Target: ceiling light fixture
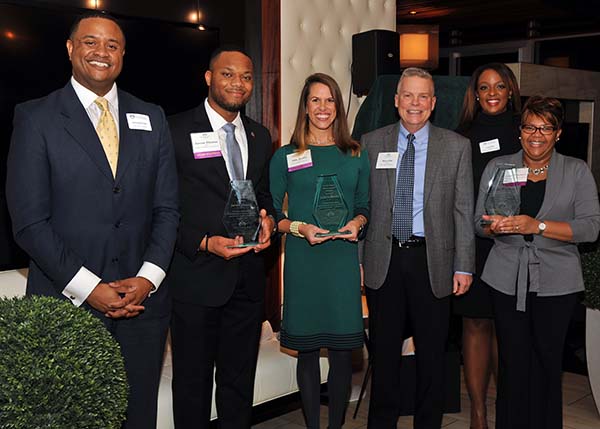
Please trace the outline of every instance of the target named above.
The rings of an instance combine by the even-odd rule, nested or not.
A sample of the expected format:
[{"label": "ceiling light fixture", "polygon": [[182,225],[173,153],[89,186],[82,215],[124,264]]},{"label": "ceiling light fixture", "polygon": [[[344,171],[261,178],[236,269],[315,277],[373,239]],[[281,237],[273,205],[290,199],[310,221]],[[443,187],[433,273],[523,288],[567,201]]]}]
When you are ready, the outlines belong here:
[{"label": "ceiling light fixture", "polygon": [[200,23],[201,14],[200,9],[200,0],[197,0],[196,3],[196,11],[197,21],[198,27],[197,25],[198,30],[203,31],[207,30],[206,29],[206,27]]},{"label": "ceiling light fixture", "polygon": [[412,10],[408,12],[410,13],[408,14],[412,15],[416,15],[418,12],[416,10]]}]

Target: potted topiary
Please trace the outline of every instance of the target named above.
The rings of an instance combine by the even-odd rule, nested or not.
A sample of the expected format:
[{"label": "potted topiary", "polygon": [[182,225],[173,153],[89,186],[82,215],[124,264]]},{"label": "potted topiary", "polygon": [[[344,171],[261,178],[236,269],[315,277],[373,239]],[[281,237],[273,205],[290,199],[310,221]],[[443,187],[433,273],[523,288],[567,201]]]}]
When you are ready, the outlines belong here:
[{"label": "potted topiary", "polygon": [[118,345],[100,321],[85,310],[75,307],[69,302],[47,297],[0,299],[0,428],[21,429],[41,428],[80,429],[119,429],[125,417],[128,389],[123,359]]},{"label": "potted topiary", "polygon": [[585,298],[584,303],[587,307],[586,314],[586,356],[589,380],[596,407],[600,413],[600,246],[596,243],[594,244],[581,247],[581,258],[585,287]]}]

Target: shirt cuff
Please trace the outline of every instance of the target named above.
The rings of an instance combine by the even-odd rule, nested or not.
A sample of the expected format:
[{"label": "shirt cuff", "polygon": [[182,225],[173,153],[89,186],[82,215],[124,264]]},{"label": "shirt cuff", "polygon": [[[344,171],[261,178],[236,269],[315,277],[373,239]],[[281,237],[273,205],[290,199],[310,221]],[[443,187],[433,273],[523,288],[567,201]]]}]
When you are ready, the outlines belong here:
[{"label": "shirt cuff", "polygon": [[472,276],[473,274],[474,273],[459,271],[455,271],[455,274],[462,274]]},{"label": "shirt cuff", "polygon": [[150,262],[145,261],[137,274],[138,277],[142,277],[150,281],[154,285],[154,289],[150,292],[149,296],[156,292],[160,286],[166,275],[164,270],[158,266]]},{"label": "shirt cuff", "polygon": [[99,277],[84,267],[83,265],[63,290],[62,294],[70,300],[77,308],[84,302],[94,289],[101,281]]}]

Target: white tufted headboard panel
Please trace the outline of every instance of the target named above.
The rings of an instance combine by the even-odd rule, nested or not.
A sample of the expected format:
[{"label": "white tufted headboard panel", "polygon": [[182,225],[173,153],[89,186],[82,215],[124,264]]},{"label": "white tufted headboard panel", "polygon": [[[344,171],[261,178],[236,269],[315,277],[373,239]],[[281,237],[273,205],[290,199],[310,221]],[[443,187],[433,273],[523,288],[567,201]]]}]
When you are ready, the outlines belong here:
[{"label": "white tufted headboard panel", "polygon": [[[309,75],[315,72],[322,72],[333,76],[340,86],[343,95],[346,109],[348,108],[348,98],[351,82],[352,40],[353,34],[374,29],[396,30],[396,0],[281,0],[281,144],[289,144],[296,118],[298,98],[305,79]],[[360,102],[354,94],[350,101],[349,126],[352,128]]]}]

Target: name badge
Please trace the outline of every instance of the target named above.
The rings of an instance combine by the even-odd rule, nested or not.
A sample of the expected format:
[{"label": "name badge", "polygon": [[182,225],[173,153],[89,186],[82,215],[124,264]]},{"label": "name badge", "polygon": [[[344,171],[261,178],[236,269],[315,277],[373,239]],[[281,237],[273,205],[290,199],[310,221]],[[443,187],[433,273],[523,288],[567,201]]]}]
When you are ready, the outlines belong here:
[{"label": "name badge", "polygon": [[287,155],[287,160],[288,172],[291,172],[303,169],[312,167],[313,165],[311,151],[312,150],[308,149],[301,153],[295,152]]},{"label": "name badge", "polygon": [[516,181],[517,185],[522,186],[526,185],[528,176],[528,169],[527,167],[523,167],[521,168],[517,168],[516,178],[517,180]]},{"label": "name badge", "polygon": [[496,151],[500,150],[500,144],[498,138],[486,141],[484,141],[479,143],[480,151],[482,154]]},{"label": "name badge", "polygon": [[399,156],[399,152],[379,152],[376,165],[376,169],[396,169],[398,161]]},{"label": "name badge", "polygon": [[203,159],[221,157],[222,155],[217,132],[200,132],[198,133],[190,133],[193,155],[194,153],[194,159]]},{"label": "name badge", "polygon": [[128,122],[129,129],[135,130],[139,130],[152,131],[152,128],[149,116],[144,114],[134,113],[126,113],[127,122]]},{"label": "name badge", "polygon": [[514,168],[511,170],[507,170],[504,175],[503,184],[509,186],[522,186],[526,184],[528,175],[528,167],[523,167],[521,168]]}]

